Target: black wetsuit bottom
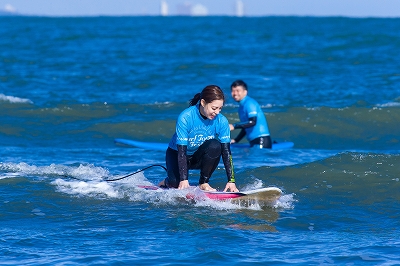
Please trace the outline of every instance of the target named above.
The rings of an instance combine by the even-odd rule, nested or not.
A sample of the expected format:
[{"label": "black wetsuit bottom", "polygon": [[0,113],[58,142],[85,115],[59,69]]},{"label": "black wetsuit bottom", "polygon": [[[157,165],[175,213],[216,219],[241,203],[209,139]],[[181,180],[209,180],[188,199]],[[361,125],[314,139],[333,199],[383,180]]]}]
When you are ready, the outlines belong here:
[{"label": "black wetsuit bottom", "polygon": [[255,146],[259,146],[261,148],[266,148],[271,149],[272,147],[272,141],[270,136],[262,136],[264,137],[259,137],[250,141],[250,145],[251,147]]},{"label": "black wetsuit bottom", "polygon": [[[188,155],[187,158],[188,169],[200,169],[200,175],[199,184],[208,183],[210,177],[215,170],[218,165],[220,161],[222,151],[221,144],[217,139],[211,139],[204,142],[193,155]],[[165,180],[165,185],[168,187],[172,187],[177,188],[180,182],[180,178],[178,162],[178,151],[168,148],[166,152],[166,157],[167,177]]]}]

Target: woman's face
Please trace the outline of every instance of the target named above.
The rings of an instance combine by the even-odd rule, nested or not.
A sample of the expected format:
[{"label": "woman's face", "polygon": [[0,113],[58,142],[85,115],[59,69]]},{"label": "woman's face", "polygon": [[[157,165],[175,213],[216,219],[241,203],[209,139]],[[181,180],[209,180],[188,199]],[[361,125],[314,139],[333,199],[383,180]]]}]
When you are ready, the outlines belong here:
[{"label": "woman's face", "polygon": [[201,114],[211,120],[215,118],[221,111],[224,103],[223,100],[215,100],[209,103],[206,103],[203,98],[201,101],[201,105],[200,110]]}]

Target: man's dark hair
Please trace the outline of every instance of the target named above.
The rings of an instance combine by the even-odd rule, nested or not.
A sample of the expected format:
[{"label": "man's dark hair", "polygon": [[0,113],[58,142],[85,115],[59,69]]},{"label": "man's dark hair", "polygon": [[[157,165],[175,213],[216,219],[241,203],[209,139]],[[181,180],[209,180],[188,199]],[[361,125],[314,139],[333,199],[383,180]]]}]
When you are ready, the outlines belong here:
[{"label": "man's dark hair", "polygon": [[244,81],[240,80],[237,80],[233,82],[231,86],[231,89],[238,86],[243,86],[246,91],[247,89],[247,85]]}]

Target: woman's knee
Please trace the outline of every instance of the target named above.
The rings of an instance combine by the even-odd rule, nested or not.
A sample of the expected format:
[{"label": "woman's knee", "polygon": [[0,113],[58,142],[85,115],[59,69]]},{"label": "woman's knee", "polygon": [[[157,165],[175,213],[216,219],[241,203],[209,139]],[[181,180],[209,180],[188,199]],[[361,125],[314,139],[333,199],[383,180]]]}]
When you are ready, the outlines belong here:
[{"label": "woman's knee", "polygon": [[172,172],[168,172],[168,176],[165,180],[165,185],[170,188],[178,188],[180,180],[177,178],[175,174],[171,171]]},{"label": "woman's knee", "polygon": [[217,157],[221,155],[222,149],[221,144],[218,140],[214,139],[212,139],[207,141],[207,148],[206,146],[207,154],[211,157]]}]

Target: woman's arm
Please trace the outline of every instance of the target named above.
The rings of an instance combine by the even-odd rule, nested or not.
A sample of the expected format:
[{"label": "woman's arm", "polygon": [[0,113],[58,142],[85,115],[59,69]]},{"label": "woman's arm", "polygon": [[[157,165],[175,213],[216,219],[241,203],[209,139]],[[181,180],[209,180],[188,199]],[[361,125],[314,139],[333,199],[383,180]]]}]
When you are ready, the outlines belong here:
[{"label": "woman's arm", "polygon": [[240,191],[236,188],[235,181],[234,171],[232,157],[230,149],[230,143],[222,143],[222,156],[223,162],[225,167],[228,180],[228,182],[224,190],[225,191],[237,192]]},{"label": "woman's arm", "polygon": [[187,146],[185,145],[177,145],[178,151],[178,163],[180,178],[180,182],[178,188],[179,189],[189,188],[188,175],[187,154]]}]

